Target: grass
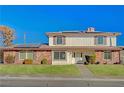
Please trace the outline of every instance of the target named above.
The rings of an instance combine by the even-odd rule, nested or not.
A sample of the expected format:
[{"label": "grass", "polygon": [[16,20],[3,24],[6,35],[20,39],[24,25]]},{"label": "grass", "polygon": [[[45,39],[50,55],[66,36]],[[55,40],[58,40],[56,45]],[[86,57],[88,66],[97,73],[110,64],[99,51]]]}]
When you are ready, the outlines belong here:
[{"label": "grass", "polygon": [[53,75],[69,75],[76,76],[80,75],[79,69],[74,65],[0,65],[0,74],[8,74],[23,75],[21,74],[25,75],[29,74],[33,75],[35,74],[36,76],[36,74],[40,75],[44,74]]},{"label": "grass", "polygon": [[87,66],[95,75],[108,76],[124,76],[124,65],[87,65]]}]

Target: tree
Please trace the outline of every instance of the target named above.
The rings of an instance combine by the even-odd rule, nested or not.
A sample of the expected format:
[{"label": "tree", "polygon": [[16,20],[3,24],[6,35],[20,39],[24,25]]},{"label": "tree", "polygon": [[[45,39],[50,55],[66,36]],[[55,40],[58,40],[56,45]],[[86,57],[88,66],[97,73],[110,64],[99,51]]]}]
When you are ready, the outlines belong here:
[{"label": "tree", "polygon": [[4,46],[11,46],[12,44],[12,42],[14,38],[14,30],[13,30],[10,28],[6,26],[0,26],[0,31],[2,31],[3,41]]}]

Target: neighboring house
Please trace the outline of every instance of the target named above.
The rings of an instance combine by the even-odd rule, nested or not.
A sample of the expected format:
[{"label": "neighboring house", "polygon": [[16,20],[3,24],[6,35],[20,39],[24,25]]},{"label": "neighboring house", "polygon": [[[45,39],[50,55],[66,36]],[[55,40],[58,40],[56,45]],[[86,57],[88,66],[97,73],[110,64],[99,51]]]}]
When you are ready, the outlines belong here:
[{"label": "neighboring house", "polygon": [[0,47],[0,63],[3,63],[3,50],[2,52],[3,48],[4,47]]},{"label": "neighboring house", "polygon": [[120,52],[120,58],[121,64],[124,64],[124,46],[120,46],[120,47],[122,50]]},{"label": "neighboring house", "polygon": [[110,64],[116,63],[120,63],[120,52],[121,48],[117,47],[116,44],[116,37],[121,34],[120,33],[104,32],[99,32],[95,31],[95,29],[91,27],[86,31],[72,31],[54,32],[50,32],[46,33],[49,39],[49,44],[47,45],[16,45],[10,48],[5,48],[3,49],[4,53],[4,64],[5,62],[6,64],[5,59],[8,54],[15,56],[15,64],[22,64],[24,59],[31,59],[33,60],[33,64],[41,64],[41,60],[44,58],[46,58],[48,60],[49,64],[71,64],[75,64],[79,62],[83,62],[82,63],[86,61],[86,57],[89,56],[95,55],[96,59],[96,61],[100,62],[101,64],[105,63]]}]

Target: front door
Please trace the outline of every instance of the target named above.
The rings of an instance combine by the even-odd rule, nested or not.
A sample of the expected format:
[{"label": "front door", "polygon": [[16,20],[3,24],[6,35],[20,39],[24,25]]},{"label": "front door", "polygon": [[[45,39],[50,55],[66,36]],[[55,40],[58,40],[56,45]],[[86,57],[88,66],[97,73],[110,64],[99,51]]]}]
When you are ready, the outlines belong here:
[{"label": "front door", "polygon": [[78,52],[76,53],[75,54],[75,62],[78,63],[84,63],[86,61],[85,56],[83,53],[79,52]]},{"label": "front door", "polygon": [[76,63],[80,62],[81,60],[81,53],[75,53],[75,59]]}]

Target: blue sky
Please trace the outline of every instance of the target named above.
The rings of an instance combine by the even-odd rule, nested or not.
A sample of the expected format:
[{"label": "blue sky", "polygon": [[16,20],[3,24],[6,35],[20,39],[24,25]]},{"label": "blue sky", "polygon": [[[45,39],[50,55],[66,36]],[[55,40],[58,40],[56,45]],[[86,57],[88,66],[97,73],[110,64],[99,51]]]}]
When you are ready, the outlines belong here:
[{"label": "blue sky", "polygon": [[47,43],[48,41],[48,39],[46,35],[44,34],[47,32],[55,32],[65,30],[85,30],[89,27],[95,27],[97,31],[112,32],[121,32],[123,36],[119,36],[118,39],[118,45],[124,45],[124,6],[95,6],[97,5],[91,6],[86,5],[78,6],[58,6],[47,6],[43,5],[39,6],[14,6],[2,6],[1,4],[0,9],[0,25],[5,25],[10,27],[14,29],[15,31],[16,38],[14,41],[15,45],[16,44],[24,43],[23,37],[24,31],[26,34],[26,42],[29,43]]}]

